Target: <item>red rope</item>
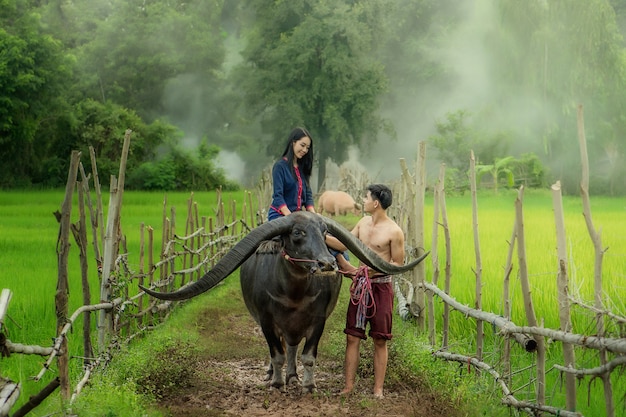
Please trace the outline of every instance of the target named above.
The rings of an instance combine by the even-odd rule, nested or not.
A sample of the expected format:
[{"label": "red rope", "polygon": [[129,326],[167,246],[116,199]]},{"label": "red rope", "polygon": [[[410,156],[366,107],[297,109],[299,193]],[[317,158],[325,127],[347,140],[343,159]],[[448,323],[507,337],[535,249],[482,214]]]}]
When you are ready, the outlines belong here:
[{"label": "red rope", "polygon": [[[366,319],[373,317],[376,311],[376,308],[367,266],[362,266],[357,270],[350,287],[351,301],[354,305],[358,306],[356,316],[356,325],[358,328],[365,329]],[[368,308],[372,308],[371,314],[367,314]]]}]

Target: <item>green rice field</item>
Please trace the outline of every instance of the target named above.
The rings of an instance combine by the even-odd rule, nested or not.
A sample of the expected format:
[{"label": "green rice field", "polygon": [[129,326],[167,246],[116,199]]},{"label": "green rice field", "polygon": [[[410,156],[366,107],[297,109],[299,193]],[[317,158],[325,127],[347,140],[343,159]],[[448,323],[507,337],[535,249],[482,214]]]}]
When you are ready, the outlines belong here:
[{"label": "green rice field", "polygon": [[[0,289],[9,287],[13,295],[2,329],[12,342],[33,345],[51,346],[56,329],[54,297],[58,275],[56,245],[59,226],[52,212],[60,209],[64,196],[64,190],[30,192],[6,191],[0,192]],[[558,269],[552,197],[550,191],[526,191],[523,203],[527,265],[536,317],[546,328],[559,329],[556,281]],[[478,224],[483,286],[482,309],[503,315],[503,278],[515,217],[516,192],[503,191],[498,195],[480,193],[478,200]],[[620,317],[626,317],[626,198],[591,197],[593,223],[600,233],[605,251],[602,268],[604,300],[607,308]],[[451,295],[458,301],[469,306],[474,306],[476,260],[472,224],[471,201],[469,195],[446,197],[448,225],[451,238]],[[183,230],[190,193],[167,193],[125,192],[121,220],[128,244],[128,257],[131,268],[137,267],[140,225],[152,226],[160,242],[165,197],[168,217],[175,206],[179,233]],[[594,249],[582,215],[581,197],[569,196],[563,199],[567,244],[570,294],[590,305],[594,303]],[[20,405],[55,376],[53,367],[40,382],[30,381],[31,377],[38,374],[44,361],[41,357],[20,355],[0,359],[0,375],[23,383]],[[472,355],[472,345],[475,341],[475,323],[456,312],[451,313],[450,351]],[[604,401],[600,383],[596,381],[589,390],[590,400],[588,405],[588,378],[578,384],[579,410],[586,416],[602,416]],[[82,304],[78,253],[75,242],[70,238],[70,314]],[[519,276],[519,264],[515,250],[510,280],[513,303],[512,321],[519,325],[526,325]],[[596,333],[593,314],[580,308],[572,308],[573,332],[590,335]],[[494,336],[490,325],[485,324],[485,362],[495,363],[502,348],[502,339]],[[564,389],[558,372],[551,370],[548,375],[547,398],[551,404],[563,404]],[[201,216],[214,216],[216,204],[216,193],[207,192],[193,194]],[[626,390],[626,382],[618,380],[619,370],[613,373],[616,415],[626,415],[623,394]],[[515,380],[516,394],[532,401],[532,368]],[[427,251],[432,244],[433,208],[432,197],[426,197],[424,239]],[[99,303],[99,286],[92,249],[90,245],[89,261],[92,303]],[[445,252],[443,232],[440,226],[438,245],[440,272],[438,286],[443,289]],[[597,352],[576,350],[581,367],[597,367]],[[71,349],[80,352],[80,330],[83,322],[79,320],[70,336]],[[237,201],[237,209],[241,209],[245,191],[222,193],[224,202]],[[561,354],[560,343],[549,343],[548,356],[557,362]],[[528,355],[514,348],[514,362],[532,363]],[[435,317],[440,330],[443,304],[437,301]],[[428,281],[432,275],[433,268],[431,256],[425,260]],[[77,378],[81,371],[78,359],[71,373]],[[625,331],[614,326],[608,330],[615,336]],[[76,221],[78,215],[75,203],[71,222]],[[105,197],[105,223],[109,196],[106,192]],[[87,236],[91,244],[91,229]]]}]

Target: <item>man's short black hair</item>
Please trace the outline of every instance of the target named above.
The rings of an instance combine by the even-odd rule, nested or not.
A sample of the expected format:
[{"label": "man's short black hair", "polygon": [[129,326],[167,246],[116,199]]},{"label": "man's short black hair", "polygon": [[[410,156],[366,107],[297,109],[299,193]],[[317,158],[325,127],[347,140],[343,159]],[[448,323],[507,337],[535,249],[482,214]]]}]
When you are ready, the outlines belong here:
[{"label": "man's short black hair", "polygon": [[370,184],[367,188],[373,198],[381,203],[382,208],[386,210],[392,203],[392,193],[390,188],[383,184]]}]

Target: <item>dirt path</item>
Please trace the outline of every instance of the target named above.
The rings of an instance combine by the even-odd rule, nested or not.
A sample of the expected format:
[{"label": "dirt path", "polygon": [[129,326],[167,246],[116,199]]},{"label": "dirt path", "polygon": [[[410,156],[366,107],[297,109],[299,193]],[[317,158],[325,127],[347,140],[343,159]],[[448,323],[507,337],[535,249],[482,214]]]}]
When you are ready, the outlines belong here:
[{"label": "dirt path", "polygon": [[[316,370],[317,393],[309,394],[302,393],[300,386],[290,386],[283,392],[268,388],[265,383],[267,348],[262,334],[239,300],[228,313],[209,305],[197,323],[201,323],[202,351],[192,378],[185,387],[177,387],[161,400],[160,404],[172,417],[219,416],[254,416],[291,417],[325,416],[362,417],[379,416],[452,417],[461,415],[423,386],[417,378],[410,375],[386,381],[385,398],[377,400],[371,397],[372,376],[365,358],[369,353],[364,351],[356,391],[347,397],[336,395],[343,386],[343,345],[329,349],[327,335],[322,341]],[[334,333],[333,340],[342,340],[341,330],[336,328],[342,320],[337,318],[327,324],[326,333]],[[393,361],[390,357],[388,374],[393,373]],[[341,314],[341,303],[333,314]],[[303,372],[300,366],[299,375]]]}]

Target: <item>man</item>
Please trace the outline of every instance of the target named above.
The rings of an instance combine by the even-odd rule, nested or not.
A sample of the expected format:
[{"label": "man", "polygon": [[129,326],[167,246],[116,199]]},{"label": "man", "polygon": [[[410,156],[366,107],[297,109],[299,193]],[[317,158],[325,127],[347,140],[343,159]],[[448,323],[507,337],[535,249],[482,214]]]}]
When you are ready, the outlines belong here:
[{"label": "man", "polygon": [[[366,323],[370,324],[369,334],[374,341],[374,383],[373,394],[375,398],[383,398],[383,388],[388,358],[387,341],[391,339],[393,302],[394,296],[391,276],[386,276],[365,266],[353,267],[340,253],[337,257],[340,270],[348,277],[352,277],[351,296],[347,312],[345,334],[346,332],[345,377],[345,385],[340,394],[346,395],[353,390],[358,366],[360,341],[367,338],[365,331]],[[350,232],[386,261],[398,265],[404,264],[405,251],[404,246],[404,232],[385,212],[392,202],[392,192],[387,186],[380,184],[372,184],[367,187],[367,194],[363,199],[363,209],[370,216],[364,216]],[[326,242],[331,248],[341,251],[348,249],[334,237],[328,235]]]}]

